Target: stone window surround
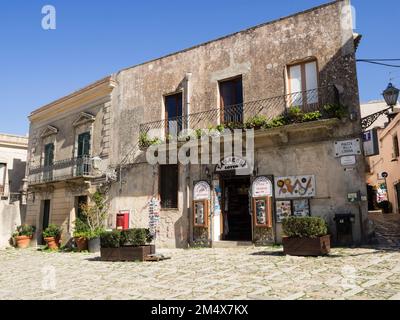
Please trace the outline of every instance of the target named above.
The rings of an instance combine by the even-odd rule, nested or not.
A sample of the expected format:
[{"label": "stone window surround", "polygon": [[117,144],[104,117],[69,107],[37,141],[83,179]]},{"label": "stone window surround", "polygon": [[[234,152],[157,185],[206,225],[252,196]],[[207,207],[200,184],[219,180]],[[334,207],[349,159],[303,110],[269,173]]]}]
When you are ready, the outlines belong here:
[{"label": "stone window surround", "polygon": [[73,122],[74,132],[74,141],[73,154],[73,158],[76,158],[78,154],[78,139],[79,135],[83,133],[88,132],[90,133],[90,156],[93,156],[93,148],[94,136],[93,138],[94,126],[95,116],[89,113],[85,112],[81,112],[78,118]]},{"label": "stone window surround", "polygon": [[57,143],[56,137],[59,131],[56,127],[49,125],[43,130],[43,131],[40,136],[41,138],[41,145],[40,160],[40,164],[44,166],[45,154],[45,146],[49,144],[53,144],[54,146],[54,153],[53,158],[55,162],[56,158]]},{"label": "stone window surround", "polygon": [[[316,62],[317,78],[317,83],[319,88],[320,82],[320,71],[318,59],[316,56],[309,56],[304,58],[298,59],[286,64],[284,68],[284,76],[285,94],[289,94],[291,93],[290,86],[289,72],[289,68],[294,66],[301,65],[312,62]],[[302,92],[304,90],[303,88],[307,84],[303,84]]]}]

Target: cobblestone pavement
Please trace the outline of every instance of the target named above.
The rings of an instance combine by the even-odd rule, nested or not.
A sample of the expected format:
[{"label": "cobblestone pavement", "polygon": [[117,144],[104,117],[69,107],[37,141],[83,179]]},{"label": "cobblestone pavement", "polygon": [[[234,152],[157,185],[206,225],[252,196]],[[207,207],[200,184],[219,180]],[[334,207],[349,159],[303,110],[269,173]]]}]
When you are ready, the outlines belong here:
[{"label": "cobblestone pavement", "polygon": [[375,236],[378,244],[385,246],[400,248],[400,214],[390,214],[373,213],[369,214],[370,221],[371,219],[375,226]]},{"label": "cobblestone pavement", "polygon": [[331,256],[316,258],[294,257],[284,256],[281,248],[251,248],[178,250],[158,250],[172,259],[160,262],[132,263],[100,262],[97,255],[81,253],[55,253],[41,252],[34,249],[22,250],[11,249],[0,251],[0,299],[221,299],[226,300],[261,299],[400,299],[400,251],[393,250],[363,248],[349,249],[333,249]]}]

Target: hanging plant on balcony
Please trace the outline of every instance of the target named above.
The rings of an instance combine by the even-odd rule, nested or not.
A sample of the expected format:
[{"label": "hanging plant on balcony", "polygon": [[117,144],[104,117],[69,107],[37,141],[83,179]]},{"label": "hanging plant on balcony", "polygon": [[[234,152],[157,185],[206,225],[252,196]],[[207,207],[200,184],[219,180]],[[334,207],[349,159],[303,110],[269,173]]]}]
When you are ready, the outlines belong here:
[{"label": "hanging plant on balcony", "polygon": [[348,109],[347,107],[340,104],[326,104],[325,106],[324,104],[323,111],[324,113],[327,118],[336,118],[341,119],[345,118],[348,114]]},{"label": "hanging plant on balcony", "polygon": [[248,129],[259,129],[263,127],[267,124],[268,120],[266,116],[262,115],[257,115],[253,117],[248,119],[245,123],[245,128]]},{"label": "hanging plant on balcony", "polygon": [[159,144],[163,143],[162,142],[160,138],[155,138],[151,139],[146,132],[139,135],[139,147],[143,149],[143,148],[147,148],[153,145]]}]

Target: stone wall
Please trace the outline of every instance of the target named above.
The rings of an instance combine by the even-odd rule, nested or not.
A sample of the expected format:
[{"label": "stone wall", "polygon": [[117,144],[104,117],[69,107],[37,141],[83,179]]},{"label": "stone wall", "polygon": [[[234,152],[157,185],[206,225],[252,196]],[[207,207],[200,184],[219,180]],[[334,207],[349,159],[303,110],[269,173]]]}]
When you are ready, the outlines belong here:
[{"label": "stone wall", "polygon": [[4,201],[0,201],[0,249],[7,248],[10,244],[10,240],[14,231],[16,230],[17,226],[21,225],[21,220],[20,203],[16,202],[10,205]]}]

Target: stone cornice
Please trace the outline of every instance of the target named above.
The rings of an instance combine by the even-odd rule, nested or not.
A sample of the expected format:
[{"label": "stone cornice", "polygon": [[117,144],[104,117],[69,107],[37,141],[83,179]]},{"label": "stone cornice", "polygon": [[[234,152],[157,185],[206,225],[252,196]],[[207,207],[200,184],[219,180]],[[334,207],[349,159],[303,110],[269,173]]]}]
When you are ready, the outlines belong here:
[{"label": "stone cornice", "polygon": [[27,149],[28,145],[28,137],[22,136],[10,135],[4,134],[0,134],[0,146],[6,147]]},{"label": "stone cornice", "polygon": [[29,119],[31,122],[44,120],[64,112],[66,110],[70,111],[83,105],[88,104],[93,101],[101,99],[101,98],[111,94],[112,91],[116,84],[114,80],[109,76],[88,86],[62,98],[57,100],[34,111],[30,114]]}]

